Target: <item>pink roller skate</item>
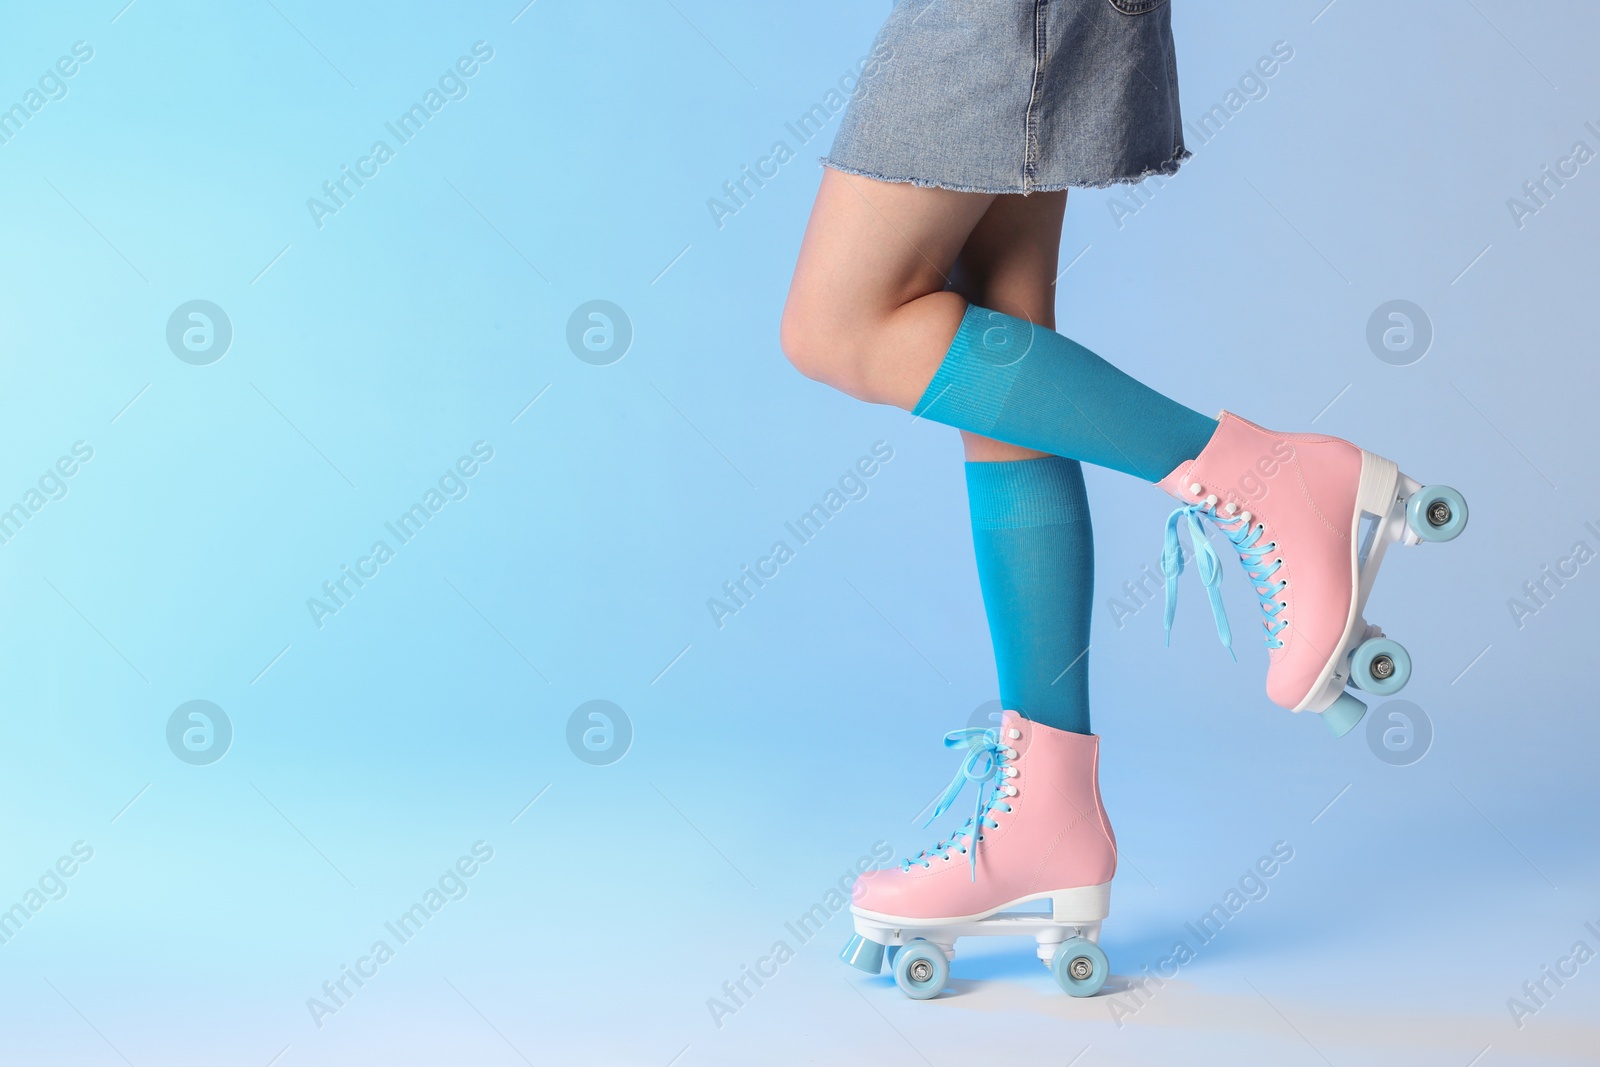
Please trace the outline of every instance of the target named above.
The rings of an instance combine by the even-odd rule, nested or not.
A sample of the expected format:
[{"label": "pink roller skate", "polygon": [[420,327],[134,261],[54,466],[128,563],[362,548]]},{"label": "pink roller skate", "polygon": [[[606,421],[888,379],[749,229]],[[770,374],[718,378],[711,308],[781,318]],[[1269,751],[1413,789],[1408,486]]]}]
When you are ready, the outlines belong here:
[{"label": "pink roller skate", "polygon": [[[1104,985],[1109,972],[1106,956],[1096,943],[1100,925],[1108,913],[1110,884],[1116,865],[1116,843],[1100,797],[1097,780],[1098,738],[1045,727],[1007,710],[999,727],[958,729],[946,735],[945,746],[967,750],[959,772],[935,803],[930,822],[944,812],[969,780],[980,789],[972,818],[945,840],[894,867],[866,872],[856,883],[852,908],[855,932],[841,954],[847,962],[871,974],[879,973],[887,951],[897,984],[912,999],[931,999],[945,986],[956,940],[962,936],[1015,935],[1035,937],[1038,955],[1067,993],[1090,997]],[[1022,905],[1047,903],[1048,911],[1009,912]]]},{"label": "pink roller skate", "polygon": [[1382,697],[1398,692],[1410,678],[1411,664],[1405,649],[1362,618],[1366,602],[1388,544],[1449,541],[1463,532],[1469,514],[1463,495],[1448,486],[1424,486],[1399,472],[1396,464],[1341,439],[1317,434],[1277,434],[1223,411],[1216,433],[1197,459],[1179,465],[1158,486],[1185,503],[1168,518],[1163,559],[1167,593],[1166,626],[1170,637],[1178,577],[1184,567],[1176,527],[1186,518],[1195,555],[1223,643],[1231,649],[1231,636],[1218,590],[1219,563],[1202,524],[1209,521],[1233,543],[1259,599],[1269,659],[1266,689],[1273,702],[1295,711],[1317,711],[1336,736],[1349,732],[1365,713],[1365,704],[1343,690],[1348,685]]}]

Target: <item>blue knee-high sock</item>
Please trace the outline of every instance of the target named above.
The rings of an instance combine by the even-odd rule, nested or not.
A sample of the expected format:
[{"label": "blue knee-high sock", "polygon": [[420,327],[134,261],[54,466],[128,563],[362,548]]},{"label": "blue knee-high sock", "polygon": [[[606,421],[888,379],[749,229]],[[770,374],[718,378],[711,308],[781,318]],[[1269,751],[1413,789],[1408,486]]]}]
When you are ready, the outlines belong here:
[{"label": "blue knee-high sock", "polygon": [[978,571],[996,659],[1002,705],[1036,722],[1065,731],[1089,734],[1088,655],[1093,588],[1093,543],[1081,466],[1073,460],[1052,456],[1028,460],[1000,462],[968,462],[965,466]]},{"label": "blue knee-high sock", "polygon": [[946,356],[912,413],[918,416],[1013,444],[1114,469],[1156,483],[1185,461],[1197,458],[1216,429],[1218,422],[1159,394],[1061,334],[1002,313],[969,305]]}]

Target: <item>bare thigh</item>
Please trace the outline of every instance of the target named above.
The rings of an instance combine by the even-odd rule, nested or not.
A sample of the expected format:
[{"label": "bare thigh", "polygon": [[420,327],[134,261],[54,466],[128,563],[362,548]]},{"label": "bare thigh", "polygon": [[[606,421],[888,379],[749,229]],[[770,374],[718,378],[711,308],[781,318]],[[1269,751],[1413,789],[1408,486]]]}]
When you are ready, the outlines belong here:
[{"label": "bare thigh", "polygon": [[781,333],[784,351],[800,371],[860,399],[912,409],[932,377],[958,327],[967,301],[947,288],[955,261],[996,196],[877,181],[846,174],[826,168],[805,234],[783,317]]}]

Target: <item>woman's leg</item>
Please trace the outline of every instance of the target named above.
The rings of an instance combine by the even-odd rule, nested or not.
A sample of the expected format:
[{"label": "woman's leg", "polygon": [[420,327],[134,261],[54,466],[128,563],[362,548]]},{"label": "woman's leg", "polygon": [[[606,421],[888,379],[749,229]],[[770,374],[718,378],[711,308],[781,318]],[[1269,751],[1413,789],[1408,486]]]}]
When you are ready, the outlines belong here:
[{"label": "woman's leg", "polygon": [[[1079,462],[965,432],[966,468],[979,574],[993,639],[1004,712],[997,733],[964,738],[974,749],[988,744],[995,787],[988,804],[946,839],[889,869],[864,873],[852,893],[858,933],[845,948],[844,958],[875,974],[883,950],[863,943],[861,917],[880,917],[897,926],[909,919],[985,914],[1048,893],[1055,918],[1093,923],[1106,916],[1117,846],[1098,789],[1098,738],[1089,734],[1085,656],[1091,599],[1092,547]],[[926,316],[917,329],[957,329],[951,305],[979,299],[1044,327],[1054,320],[1051,279],[1055,270],[1064,194],[996,197],[969,230],[949,281],[954,290],[922,298],[915,311]],[[843,364],[846,380],[889,398],[904,382],[871,374],[870,347],[852,349],[857,362]],[[934,809],[935,818],[955,797],[948,789]]]},{"label": "woman's leg", "polygon": [[826,168],[803,240],[781,324],[782,348],[801,373],[862,400],[912,409],[961,323],[968,302],[946,288],[958,255],[995,196],[874,181]]},{"label": "woman's leg", "polygon": [[1199,454],[1217,423],[1146,387],[1074,342],[1020,318],[968,303],[955,293],[940,292],[956,255],[994,197],[880,182],[828,170],[824,176],[802,248],[783,321],[783,349],[802,372],[861,399],[903,407],[927,418],[1022,447],[1088,461],[1156,481]]},{"label": "woman's leg", "polygon": [[[1002,705],[1048,727],[1089,734],[1088,655],[1093,583],[1093,542],[1080,463],[963,432],[975,554],[993,643]],[[997,197],[971,234],[958,259],[951,285],[966,300],[1049,329],[1054,326],[1055,277],[1066,192]]]},{"label": "woman's leg", "polygon": [[[1364,562],[1358,538],[1364,515],[1393,516],[1414,505],[1440,517],[1437,528],[1386,521],[1382,543],[1407,536],[1439,541],[1455,535],[1464,523],[1465,502],[1452,490],[1412,497],[1422,487],[1401,476],[1393,463],[1335,437],[1275,432],[1225,413],[1219,423],[1157,393],[1051,329],[967,301],[943,287],[955,259],[996,197],[895,185],[826,171],[782,322],[784,350],[803,372],[862,399],[905,407],[920,416],[1011,445],[1100,465],[1148,479],[1183,505],[1171,514],[1162,558],[1167,580],[1166,626],[1171,629],[1178,578],[1184,565],[1176,528],[1187,520],[1221,640],[1231,648],[1231,632],[1217,587],[1221,565],[1202,528],[1206,522],[1227,534],[1259,599],[1261,637],[1271,651],[1266,688],[1273,701],[1292,710],[1341,710],[1328,724],[1342,734],[1359,719],[1361,704],[1344,691],[1366,629],[1361,614],[1381,553]],[[1375,674],[1362,685],[1398,688]]]},{"label": "woman's leg", "polygon": [[[911,408],[932,377],[970,302],[1000,309],[1047,329],[1054,321],[1054,285],[1065,192],[1001,197],[877,182],[828,170],[806,233],[783,321],[784,348],[805,373],[859,398]],[[1077,462],[964,431],[975,547],[1005,706],[1058,729],[1088,733],[1087,651],[1092,592],[1092,545],[1081,473]]]},{"label": "woman's leg", "polygon": [[[1049,329],[1055,329],[1055,279],[1067,192],[996,196],[963,245],[952,275],[951,288],[968,303],[990,308]],[[1014,445],[962,430],[966,460],[973,462],[1039,458],[1049,453]]]}]

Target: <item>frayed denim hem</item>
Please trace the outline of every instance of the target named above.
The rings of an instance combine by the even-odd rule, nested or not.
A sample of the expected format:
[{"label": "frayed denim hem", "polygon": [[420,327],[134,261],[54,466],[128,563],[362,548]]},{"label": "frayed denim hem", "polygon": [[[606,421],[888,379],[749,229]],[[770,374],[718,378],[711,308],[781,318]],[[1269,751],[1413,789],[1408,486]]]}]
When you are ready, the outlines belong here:
[{"label": "frayed denim hem", "polygon": [[1037,183],[1027,187],[996,188],[947,182],[919,177],[887,175],[848,165],[829,157],[821,157],[819,161],[821,165],[844,173],[889,183],[910,184],[920,188],[937,188],[960,192],[1008,195],[1058,191],[1071,188],[1101,189],[1120,184],[1137,184],[1152,176],[1170,176],[1175,174],[1183,163],[1192,158],[1192,153],[1184,147],[1166,161],[1148,167],[1137,173],[1090,179],[1077,179],[1056,183]]}]

